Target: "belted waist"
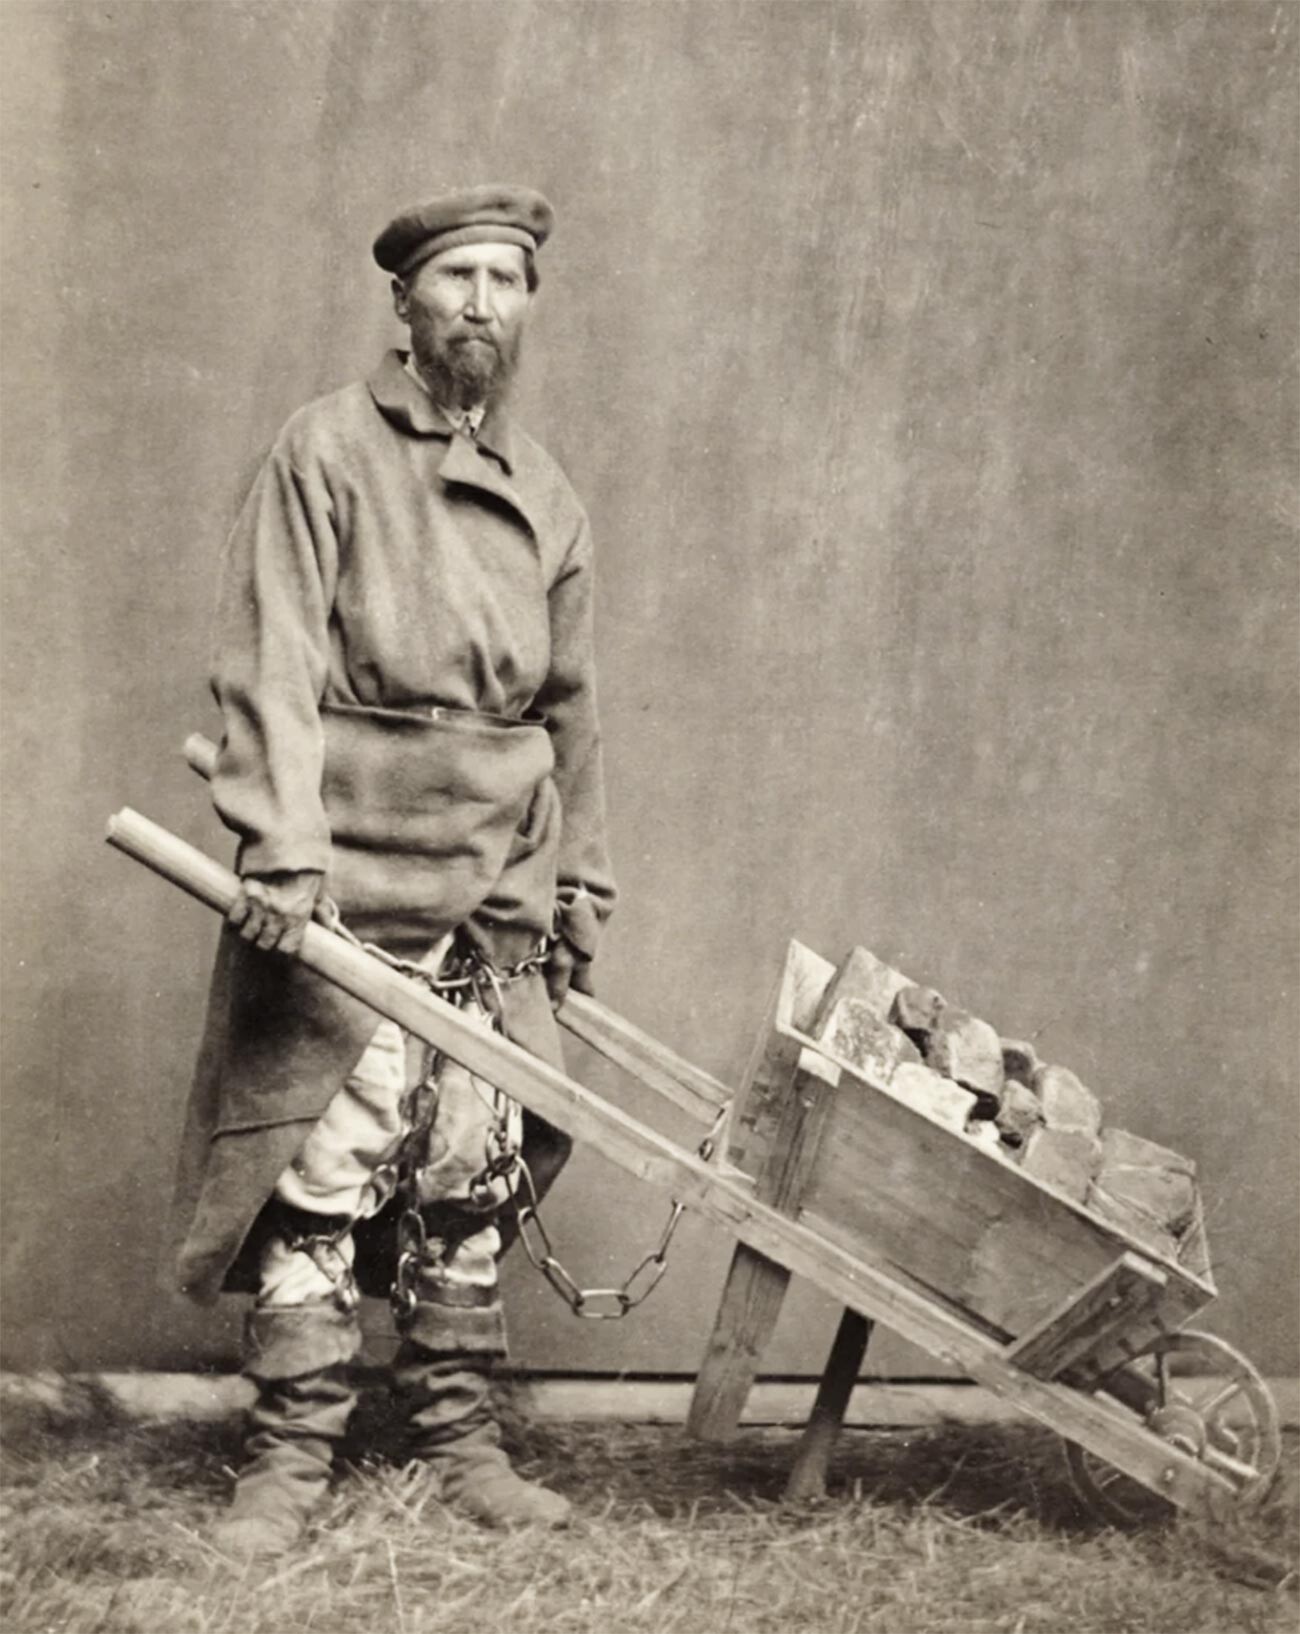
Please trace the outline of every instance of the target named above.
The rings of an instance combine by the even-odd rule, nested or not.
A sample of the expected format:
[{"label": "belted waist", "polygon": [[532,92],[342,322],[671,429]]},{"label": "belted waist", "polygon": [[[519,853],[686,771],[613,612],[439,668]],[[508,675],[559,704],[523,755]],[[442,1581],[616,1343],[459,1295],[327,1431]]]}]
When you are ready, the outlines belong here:
[{"label": "belted waist", "polygon": [[320,708],[325,745],[322,796],[333,842],[328,887],[346,920],[359,932],[383,941],[385,925],[432,939],[465,920],[501,877],[517,834],[554,769],[552,738],[539,716],[521,719],[430,706],[410,711],[328,703]]},{"label": "belted waist", "polygon": [[[410,710],[378,710],[382,714],[394,714],[414,713],[419,717],[450,724],[484,722],[507,728],[519,726],[545,726],[545,719],[540,713],[528,711],[516,716],[435,704],[417,706]],[[360,706],[334,706],[342,708],[354,708]]]}]

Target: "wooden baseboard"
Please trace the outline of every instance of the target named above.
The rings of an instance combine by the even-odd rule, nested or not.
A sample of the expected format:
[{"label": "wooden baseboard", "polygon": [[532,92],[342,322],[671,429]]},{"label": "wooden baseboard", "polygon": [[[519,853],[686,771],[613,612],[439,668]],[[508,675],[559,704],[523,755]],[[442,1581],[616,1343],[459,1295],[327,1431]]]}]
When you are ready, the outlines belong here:
[{"label": "wooden baseboard", "polygon": [[[613,1422],[675,1425],[685,1423],[693,1389],[692,1379],[643,1380],[574,1376],[544,1376],[522,1380],[518,1388],[522,1408],[539,1420]],[[973,1385],[943,1381],[868,1381],[853,1389],[845,1421],[850,1427],[894,1429],[933,1426],[947,1422],[970,1424],[1014,1423],[1022,1417],[1012,1406],[989,1391]],[[253,1387],[239,1375],[162,1372],[110,1372],[80,1376],[105,1388],[130,1415],[148,1419],[190,1418],[198,1421],[220,1419],[251,1404]],[[816,1391],[816,1381],[759,1381],[750,1393],[741,1421],[743,1426],[797,1428],[807,1420]],[[58,1406],[69,1384],[62,1374],[0,1374],[0,1401],[7,1406],[30,1402]],[[1300,1378],[1276,1378],[1268,1381],[1285,1428],[1300,1428]]]},{"label": "wooden baseboard", "polygon": [[[882,1380],[859,1383],[852,1391],[844,1421],[849,1427],[891,1429],[934,1426],[944,1423],[993,1424],[1024,1422],[1024,1416],[1010,1403],[978,1385],[940,1381],[891,1382]],[[553,1378],[526,1382],[521,1388],[525,1407],[540,1419],[612,1421],[672,1424],[685,1423],[693,1389],[692,1380],[657,1382]],[[801,1427],[808,1419],[817,1390],[817,1381],[760,1381],[752,1388],[740,1420],[742,1426]],[[1268,1380],[1284,1427],[1300,1428],[1300,1379]]]}]

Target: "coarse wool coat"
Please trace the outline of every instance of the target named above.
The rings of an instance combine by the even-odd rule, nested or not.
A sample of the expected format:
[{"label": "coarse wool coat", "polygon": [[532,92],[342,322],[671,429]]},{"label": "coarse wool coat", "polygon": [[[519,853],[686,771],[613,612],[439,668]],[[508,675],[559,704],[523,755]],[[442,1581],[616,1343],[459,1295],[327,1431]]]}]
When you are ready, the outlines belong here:
[{"label": "coarse wool coat", "polygon": [[[237,835],[240,874],[317,869],[349,928],[395,954],[417,956],[455,927],[500,968],[518,961],[554,926],[588,960],[616,896],[607,854],[592,639],[592,545],[585,513],[558,465],[499,410],[488,414],[474,440],[454,431],[394,351],[371,377],[300,409],[278,437],[241,512],[224,556],[213,681],[224,728],[211,790],[220,817]],[[184,1136],[176,1196],[180,1288],[199,1301],[255,1286],[257,1249],[274,1183],[363,1051],[378,1017],[292,958],[256,951],[227,929],[220,940]],[[516,1041],[559,1066],[558,1032],[539,975],[505,987],[505,1026]],[[357,1227],[357,1274],[363,1293],[387,1292],[391,1222],[381,1217]],[[530,1131],[553,1156],[564,1145],[534,1119]]]}]

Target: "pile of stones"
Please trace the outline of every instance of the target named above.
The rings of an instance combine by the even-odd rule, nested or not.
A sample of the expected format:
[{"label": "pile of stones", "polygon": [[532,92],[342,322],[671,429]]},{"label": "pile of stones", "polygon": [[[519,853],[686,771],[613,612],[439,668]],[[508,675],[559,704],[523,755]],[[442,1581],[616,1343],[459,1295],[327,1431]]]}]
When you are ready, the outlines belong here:
[{"label": "pile of stones", "polygon": [[810,1030],[819,1048],[916,1110],[1088,1208],[1149,1249],[1172,1258],[1199,1213],[1195,1168],[1191,1160],[1128,1131],[1103,1126],[1099,1100],[1067,1067],[1040,1061],[1031,1043],[1002,1038],[990,1024],[949,1003],[934,989],[914,984],[863,948],[855,948],[828,986]]}]

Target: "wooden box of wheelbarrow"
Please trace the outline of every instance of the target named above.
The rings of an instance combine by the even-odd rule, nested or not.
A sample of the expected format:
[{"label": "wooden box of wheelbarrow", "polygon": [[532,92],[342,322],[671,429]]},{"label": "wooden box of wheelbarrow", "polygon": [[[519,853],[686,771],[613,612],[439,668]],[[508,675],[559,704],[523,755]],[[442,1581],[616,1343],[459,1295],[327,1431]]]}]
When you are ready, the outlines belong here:
[{"label": "wooden box of wheelbarrow", "polygon": [[[813,1034],[837,968],[798,942],[791,942],[766,1027],[737,1093],[730,1124],[727,1160],[753,1180],[756,1199],[785,1212],[819,1237],[878,1267],[889,1279],[985,1334],[1021,1371],[1089,1391],[1120,1380],[1131,1358],[1159,1354],[1194,1313],[1216,1297],[1202,1221],[1196,1217],[1171,1254],[1161,1254],[997,1151],[920,1110],[862,1069],[827,1059],[828,1072],[809,1074],[809,1058],[827,1051]],[[790,1280],[788,1270],[741,1244],[737,1248],[698,1380],[689,1422],[706,1439],[728,1435],[736,1425]],[[871,1324],[850,1309],[835,1343],[810,1432],[790,1485],[795,1494],[819,1490],[831,1440],[861,1364]],[[1134,1407],[1150,1412],[1149,1394],[1134,1374],[1128,1381]]]},{"label": "wooden box of wheelbarrow", "polygon": [[[837,1086],[816,1110],[816,1128],[803,1135],[803,1180],[793,1212],[827,1238],[858,1248],[865,1244],[894,1270],[1007,1340],[1027,1333],[1129,1250],[1139,1253],[1154,1269],[1143,1304],[1152,1331],[1180,1325],[1216,1296],[1199,1221],[1182,1240],[1178,1260],[1157,1255],[1064,1193],[928,1116],[858,1070],[842,1065]],[[813,1037],[814,1022],[835,967],[798,942],[791,942],[763,1042],[741,1086],[732,1116],[728,1160],[756,1179],[789,1159],[788,1091],[801,1049],[825,1050]],[[1130,1313],[1125,1338],[1137,1342]]]}]

